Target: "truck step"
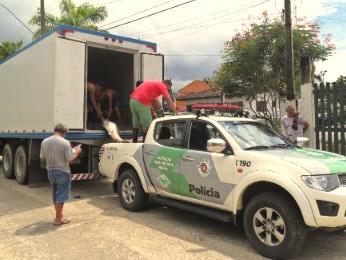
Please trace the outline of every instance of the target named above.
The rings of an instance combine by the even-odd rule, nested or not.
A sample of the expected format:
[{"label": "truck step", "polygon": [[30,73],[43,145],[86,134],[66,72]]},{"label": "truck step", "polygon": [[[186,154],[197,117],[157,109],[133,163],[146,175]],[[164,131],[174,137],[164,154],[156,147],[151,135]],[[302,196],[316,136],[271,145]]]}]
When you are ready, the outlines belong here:
[{"label": "truck step", "polygon": [[189,203],[160,196],[156,196],[152,199],[156,202],[169,206],[192,212],[209,217],[225,222],[232,222],[233,218],[231,217],[233,217],[232,213],[220,210],[209,208],[202,206]]}]

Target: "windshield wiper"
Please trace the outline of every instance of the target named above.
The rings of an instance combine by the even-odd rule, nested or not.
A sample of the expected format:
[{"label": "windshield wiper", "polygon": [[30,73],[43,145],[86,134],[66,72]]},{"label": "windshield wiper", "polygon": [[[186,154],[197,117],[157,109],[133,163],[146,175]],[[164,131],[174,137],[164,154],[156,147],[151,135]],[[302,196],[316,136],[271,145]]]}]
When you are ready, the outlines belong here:
[{"label": "windshield wiper", "polygon": [[270,147],[269,146],[259,145],[258,146],[254,146],[245,148],[245,150],[256,150],[269,149]]},{"label": "windshield wiper", "polygon": [[290,144],[278,144],[270,146],[270,148],[291,148],[294,146]]}]

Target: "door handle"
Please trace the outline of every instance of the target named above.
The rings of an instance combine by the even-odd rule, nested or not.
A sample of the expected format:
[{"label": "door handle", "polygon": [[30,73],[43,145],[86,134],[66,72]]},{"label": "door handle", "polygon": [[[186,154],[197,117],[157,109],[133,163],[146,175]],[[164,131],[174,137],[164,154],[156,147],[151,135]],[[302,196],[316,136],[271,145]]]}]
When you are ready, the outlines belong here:
[{"label": "door handle", "polygon": [[184,161],[194,161],[194,159],[190,157],[182,157],[180,158]]},{"label": "door handle", "polygon": [[154,155],[156,154],[152,151],[146,151],[145,153],[148,155]]}]

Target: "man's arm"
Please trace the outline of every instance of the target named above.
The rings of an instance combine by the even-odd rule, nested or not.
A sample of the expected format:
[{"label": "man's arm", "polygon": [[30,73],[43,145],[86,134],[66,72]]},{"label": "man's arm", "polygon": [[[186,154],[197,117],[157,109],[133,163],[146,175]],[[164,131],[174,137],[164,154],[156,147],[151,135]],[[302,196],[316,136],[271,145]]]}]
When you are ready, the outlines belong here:
[{"label": "man's arm", "polygon": [[121,124],[121,116],[120,109],[117,107],[114,108],[118,121],[119,125]]},{"label": "man's arm", "polygon": [[80,146],[72,149],[73,153],[72,151],[73,155],[73,159],[69,161],[69,163],[73,163],[80,155],[82,151],[81,147]]},{"label": "man's arm", "polygon": [[113,94],[109,93],[107,93],[108,105],[108,109],[107,118],[109,119],[111,117],[113,102]]},{"label": "man's arm", "polygon": [[309,127],[309,125],[305,118],[301,115],[299,115],[299,121],[300,119],[299,123],[303,125],[303,134]]},{"label": "man's arm", "polygon": [[309,125],[307,121],[305,121],[303,128],[303,132],[305,132],[309,127]]},{"label": "man's arm", "polygon": [[89,89],[90,94],[90,98],[92,106],[96,112],[99,119],[100,119],[103,123],[104,119],[101,112],[100,108],[97,102],[96,103],[95,90],[96,86],[93,86],[93,87]]},{"label": "man's arm", "polygon": [[175,105],[170,97],[166,98],[164,98],[166,101],[168,105],[174,114],[174,115],[178,115],[178,111],[175,106]]}]

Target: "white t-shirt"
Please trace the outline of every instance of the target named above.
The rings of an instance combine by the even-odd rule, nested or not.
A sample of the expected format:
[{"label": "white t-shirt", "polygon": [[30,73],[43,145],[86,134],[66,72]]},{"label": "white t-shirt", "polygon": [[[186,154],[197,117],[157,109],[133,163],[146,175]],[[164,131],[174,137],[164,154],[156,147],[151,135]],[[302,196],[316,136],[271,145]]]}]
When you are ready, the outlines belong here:
[{"label": "white t-shirt", "polygon": [[[297,138],[303,136],[303,130],[304,126],[307,121],[300,115],[296,116],[288,117],[286,114],[282,119],[282,124],[286,132],[288,138],[293,142],[295,142]],[[293,129],[292,127],[293,125]]]},{"label": "white t-shirt", "polygon": [[63,171],[67,173],[70,173],[69,161],[74,160],[73,150],[72,150],[70,142],[58,135],[54,135],[45,139],[44,139],[41,145],[40,158],[46,158],[46,167],[48,170],[53,169],[58,169]]}]

